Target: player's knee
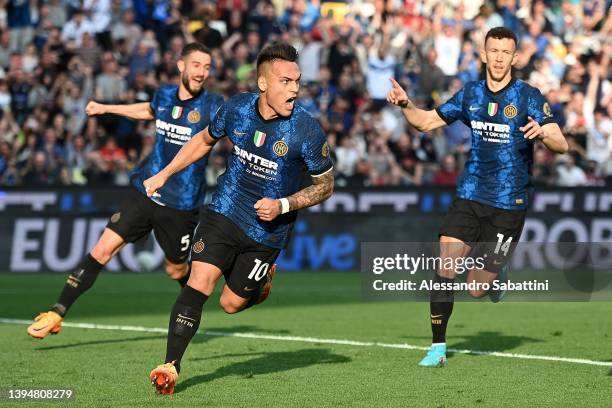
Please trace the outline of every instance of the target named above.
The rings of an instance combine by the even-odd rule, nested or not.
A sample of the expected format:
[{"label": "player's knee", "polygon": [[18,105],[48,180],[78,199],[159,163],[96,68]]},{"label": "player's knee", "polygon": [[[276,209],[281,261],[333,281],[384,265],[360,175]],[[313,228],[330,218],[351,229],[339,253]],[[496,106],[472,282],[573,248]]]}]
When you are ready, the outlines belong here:
[{"label": "player's knee", "polygon": [[480,289],[472,289],[474,290],[469,290],[469,295],[474,298],[481,298],[487,295],[487,291]]},{"label": "player's knee", "polygon": [[114,254],[114,248],[99,243],[92,249],[90,253],[93,258],[102,265],[106,265],[112,258]]},{"label": "player's knee", "polygon": [[243,309],[244,305],[245,304],[241,301],[237,301],[236,299],[232,299],[228,297],[221,296],[220,301],[220,305],[225,312],[229,314],[234,314],[239,312]]},{"label": "player's knee", "polygon": [[172,263],[167,260],[165,264],[165,269],[168,276],[173,280],[177,280],[183,277],[188,271],[188,263],[176,264]]},{"label": "player's knee", "polygon": [[453,279],[456,277],[456,273],[454,270],[450,269],[445,269],[443,268],[438,271],[438,275],[444,278],[449,279]]},{"label": "player's knee", "polygon": [[218,278],[212,274],[204,272],[199,269],[192,266],[192,268],[187,285],[208,295],[209,295],[213,292],[217,282]]}]

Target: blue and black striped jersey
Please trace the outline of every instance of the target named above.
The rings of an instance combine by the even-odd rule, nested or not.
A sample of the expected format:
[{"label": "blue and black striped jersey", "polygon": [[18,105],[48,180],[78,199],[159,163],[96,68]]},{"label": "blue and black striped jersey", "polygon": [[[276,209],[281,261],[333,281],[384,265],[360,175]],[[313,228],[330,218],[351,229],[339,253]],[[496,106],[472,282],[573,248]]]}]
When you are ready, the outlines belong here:
[{"label": "blue and black striped jersey", "polygon": [[501,209],[518,210],[527,209],[531,184],[530,179],[533,150],[533,140],[526,140],[519,128],[527,124],[528,115],[541,125],[555,122],[550,107],[539,90],[522,81],[513,79],[507,86],[496,92],[489,91],[485,81],[469,82],[449,100],[435,110],[447,124],[459,120],[471,128],[472,136],[471,148],[465,168],[458,182],[457,193],[458,197],[483,203]]},{"label": "blue and black striped jersey", "polygon": [[[178,97],[178,85],[164,85],[159,88],[150,104],[154,113],[156,130],[156,139],[153,151],[140,165],[135,168],[131,176],[132,183],[141,193],[146,194],[142,183],[148,178],[154,175],[164,168],[175,156],[184,144],[198,133],[206,128],[223,102],[223,97],[203,90],[199,95],[189,99],[181,101]],[[159,191],[160,197],[152,198],[155,202],[180,210],[190,210],[203,205],[206,190],[205,169],[209,157],[206,156],[171,177]]]},{"label": "blue and black striped jersey", "polygon": [[275,248],[285,247],[292,226],[296,218],[296,211],[279,216],[271,222],[262,221],[257,215],[254,204],[262,198],[281,198],[294,194],[301,186],[304,169],[312,176],[319,176],[332,170],[333,166],[325,136],[318,122],[300,105],[296,104],[291,115],[270,120],[263,119],[257,107],[258,94],[244,93],[232,98],[223,105],[211,123],[209,129],[211,136],[215,138],[228,137],[233,144],[233,149],[226,172],[219,178],[218,188],[213,197],[209,208],[229,218],[241,228],[247,236],[264,245]]}]

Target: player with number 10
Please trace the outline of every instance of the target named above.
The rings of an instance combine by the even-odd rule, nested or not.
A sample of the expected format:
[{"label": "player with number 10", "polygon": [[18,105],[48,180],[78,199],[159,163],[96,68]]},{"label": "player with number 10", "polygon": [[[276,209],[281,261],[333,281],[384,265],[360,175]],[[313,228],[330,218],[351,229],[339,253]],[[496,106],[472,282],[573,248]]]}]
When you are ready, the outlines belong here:
[{"label": "player with number 10", "polygon": [[[228,137],[234,145],[226,171],[219,179],[218,187],[207,212],[202,215],[194,236],[191,255],[192,271],[189,280],[177,299],[170,316],[165,363],[151,371],[150,378],[159,393],[173,393],[183,355],[199,326],[203,307],[221,277],[226,278],[219,303],[228,314],[237,313],[265,300],[269,294],[275,269],[274,263],[282,248],[286,246],[298,210],[320,203],[331,196],[334,183],[333,166],[325,136],[318,122],[300,106],[295,104],[301,75],[297,62],[297,51],[290,45],[279,43],[265,47],[257,58],[258,94],[245,93],[235,96],[225,103],[207,128],[188,142],[167,167],[143,183],[149,194],[156,194],[173,174],[209,153],[219,138]],[[302,174],[305,168],[310,175],[312,185],[300,190]]]}]

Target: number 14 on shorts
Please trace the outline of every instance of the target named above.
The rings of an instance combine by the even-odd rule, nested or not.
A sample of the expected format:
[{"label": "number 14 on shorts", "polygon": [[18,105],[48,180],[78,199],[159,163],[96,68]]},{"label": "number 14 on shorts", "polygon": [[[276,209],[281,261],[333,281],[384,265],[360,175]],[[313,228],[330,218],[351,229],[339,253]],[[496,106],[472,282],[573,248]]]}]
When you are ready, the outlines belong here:
[{"label": "number 14 on shorts", "polygon": [[500,233],[497,234],[498,241],[496,247],[494,251],[495,254],[499,254],[500,250],[502,251],[504,256],[507,256],[510,249],[510,246],[513,239],[513,237],[508,237],[508,238],[504,243],[504,235]]}]

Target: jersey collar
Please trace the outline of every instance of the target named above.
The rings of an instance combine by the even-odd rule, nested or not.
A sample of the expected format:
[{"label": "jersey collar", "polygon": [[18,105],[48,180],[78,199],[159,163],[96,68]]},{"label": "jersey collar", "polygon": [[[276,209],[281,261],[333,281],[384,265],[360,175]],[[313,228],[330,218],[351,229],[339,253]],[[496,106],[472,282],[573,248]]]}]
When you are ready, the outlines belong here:
[{"label": "jersey collar", "polygon": [[274,118],[270,119],[265,119],[261,114],[259,110],[258,103],[260,98],[258,96],[256,99],[255,97],[254,108],[256,113],[259,120],[265,124],[272,123],[276,121],[282,121],[287,120],[291,118],[296,108],[295,103],[293,110],[292,110],[290,115],[286,117],[278,116]]},{"label": "jersey collar", "polygon": [[188,103],[197,98],[201,96],[206,96],[207,91],[208,90],[204,88],[198,94],[194,95],[189,98],[182,100],[180,99],[179,94],[179,87],[177,87],[175,96],[176,96],[177,101],[182,104]]},{"label": "jersey collar", "polygon": [[500,94],[504,92],[508,89],[516,82],[516,78],[512,77],[509,83],[505,86],[499,90],[495,92],[489,89],[486,79],[484,80],[485,84],[485,87],[488,93],[489,93],[492,95],[496,95]]}]

